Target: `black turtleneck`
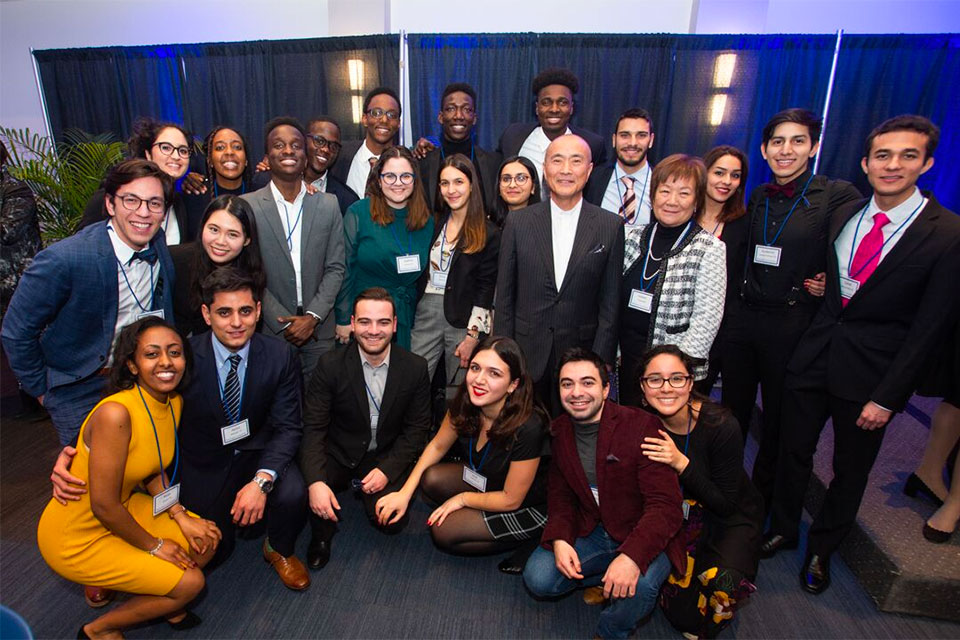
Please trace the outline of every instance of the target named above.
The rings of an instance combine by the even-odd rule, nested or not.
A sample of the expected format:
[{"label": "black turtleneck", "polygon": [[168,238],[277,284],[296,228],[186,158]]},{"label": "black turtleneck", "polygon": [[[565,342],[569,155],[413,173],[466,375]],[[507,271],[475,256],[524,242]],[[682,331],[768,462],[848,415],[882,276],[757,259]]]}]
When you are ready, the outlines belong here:
[{"label": "black turtleneck", "polygon": [[453,141],[448,139],[445,134],[441,134],[442,155],[446,157],[458,153],[465,155],[469,159],[473,160],[471,155],[473,147],[472,141],[469,135],[461,141]]}]

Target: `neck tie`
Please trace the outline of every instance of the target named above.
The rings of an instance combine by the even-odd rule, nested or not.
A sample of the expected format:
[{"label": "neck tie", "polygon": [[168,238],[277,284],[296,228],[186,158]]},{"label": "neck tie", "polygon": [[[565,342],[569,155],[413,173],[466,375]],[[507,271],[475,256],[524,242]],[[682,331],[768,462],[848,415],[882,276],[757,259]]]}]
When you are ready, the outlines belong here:
[{"label": "neck tie", "polygon": [[139,260],[147,262],[152,265],[157,262],[158,256],[156,251],[152,246],[145,249],[134,253],[129,260],[128,265],[132,264],[134,260]]},{"label": "neck tie", "polygon": [[230,370],[227,375],[224,387],[224,392],[223,403],[225,411],[229,420],[234,421],[239,421],[239,415],[241,396],[241,389],[237,370],[242,358],[237,354],[233,354],[227,359],[230,363]]},{"label": "neck tie", "polygon": [[628,223],[632,222],[636,214],[637,203],[634,187],[636,179],[631,176],[625,176],[620,178],[626,189],[619,212],[622,218]]},{"label": "neck tie", "polygon": [[[855,253],[850,268],[849,277],[859,282],[861,287],[874,272],[879,263],[884,239],[882,230],[884,226],[890,222],[888,216],[882,212],[878,212],[873,217],[874,224],[870,231],[865,235]],[[842,299],[844,307],[850,299]]]}]

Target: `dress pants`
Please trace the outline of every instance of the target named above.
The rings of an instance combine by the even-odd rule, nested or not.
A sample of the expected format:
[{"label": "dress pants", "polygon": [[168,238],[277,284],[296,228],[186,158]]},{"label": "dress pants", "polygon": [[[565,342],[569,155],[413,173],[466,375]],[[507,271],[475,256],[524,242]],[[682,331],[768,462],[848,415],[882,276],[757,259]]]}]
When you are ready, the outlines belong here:
[{"label": "dress pants", "polygon": [[447,322],[443,309],[444,295],[428,293],[423,295],[417,307],[414,325],[411,336],[411,351],[427,360],[429,377],[432,381],[442,356],[443,358],[446,378],[444,382],[445,394],[448,401],[454,397],[460,382],[465,378],[465,369],[460,366],[460,358],[454,354],[458,346],[465,339],[466,329],[454,327]]},{"label": "dress pants", "polygon": [[725,317],[724,341],[721,348],[722,404],[730,408],[739,422],[745,441],[756,399],[757,385],[761,386],[762,414],[760,443],[753,470],[752,479],[764,499],[766,513],[770,512],[770,501],[773,494],[781,429],[780,421],[784,383],[787,366],[796,346],[812,320],[815,309],[800,305],[773,307],[763,307],[738,301]]},{"label": "dress pants", "polygon": [[543,408],[547,411],[551,418],[557,418],[563,411],[559,396],[558,380],[556,368],[556,364],[558,359],[555,353],[552,351],[541,377],[534,381],[534,393],[536,400],[540,402]]},{"label": "dress pants", "polygon": [[108,377],[96,374],[81,381],[48,389],[44,397],[44,407],[48,412],[55,428],[61,445],[75,444],[82,424],[97,403],[105,397]]},{"label": "dress pants", "polygon": [[780,451],[771,516],[771,532],[796,540],[802,515],[804,497],[813,466],[813,458],[820,434],[828,417],[832,418],[834,433],[833,477],[828,488],[820,512],[816,514],[808,536],[807,553],[828,556],[837,549],[854,524],[872,467],[880,450],[886,426],[873,430],[863,430],[855,424],[866,402],[856,402],[840,398],[830,392],[826,382],[826,356],[825,352],[801,375],[788,375],[783,406],[783,426],[780,443]]}]

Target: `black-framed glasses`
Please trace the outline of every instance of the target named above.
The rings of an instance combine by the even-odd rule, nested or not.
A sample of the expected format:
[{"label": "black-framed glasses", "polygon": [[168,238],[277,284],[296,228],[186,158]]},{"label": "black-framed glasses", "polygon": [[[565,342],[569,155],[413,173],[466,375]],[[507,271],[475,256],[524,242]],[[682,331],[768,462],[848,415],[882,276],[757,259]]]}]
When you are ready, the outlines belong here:
[{"label": "black-framed glasses", "polygon": [[400,185],[409,185],[413,183],[415,177],[414,173],[406,172],[399,174],[389,172],[391,173],[381,173],[380,177],[382,181],[389,185],[395,185],[399,179]]},{"label": "black-framed glasses", "polygon": [[450,117],[455,117],[458,111],[462,113],[464,117],[471,118],[475,113],[475,108],[469,105],[461,105],[447,104],[442,110],[444,114]]},{"label": "black-framed glasses", "polygon": [[115,194],[114,201],[119,200],[127,211],[132,212],[139,210],[142,204],[146,203],[148,211],[152,213],[163,213],[165,210],[165,201],[161,198],[155,198],[145,199],[131,193]]},{"label": "black-framed glasses", "polygon": [[670,387],[677,388],[683,388],[692,376],[677,373],[672,375],[667,378],[657,375],[653,375],[641,378],[641,380],[648,388],[655,389],[663,388],[664,382],[669,382]]},{"label": "black-framed glasses", "polygon": [[329,140],[322,136],[315,134],[310,134],[310,138],[318,148],[328,148],[332,153],[338,154],[342,148],[341,143]]},{"label": "black-framed glasses", "polygon": [[172,156],[175,151],[182,158],[190,157],[191,149],[187,146],[176,146],[168,142],[156,142],[152,145],[159,148],[160,153],[166,156]]},{"label": "black-framed glasses", "polygon": [[400,113],[394,110],[384,110],[380,108],[369,109],[366,113],[371,118],[378,119],[384,117],[388,120],[395,121],[399,119]]},{"label": "black-framed glasses", "polygon": [[530,176],[524,173],[525,174],[519,174],[513,175],[505,174],[501,175],[500,182],[504,186],[508,185],[513,182],[521,186],[527,183],[531,178]]}]

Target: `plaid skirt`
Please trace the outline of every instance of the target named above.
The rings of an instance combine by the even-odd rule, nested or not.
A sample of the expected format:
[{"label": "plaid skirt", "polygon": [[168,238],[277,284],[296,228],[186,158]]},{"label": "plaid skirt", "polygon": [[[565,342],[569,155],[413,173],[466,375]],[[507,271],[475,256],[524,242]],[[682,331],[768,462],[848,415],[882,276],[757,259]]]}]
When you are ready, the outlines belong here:
[{"label": "plaid skirt", "polygon": [[543,529],[547,519],[544,506],[522,508],[516,511],[495,513],[483,511],[482,514],[488,530],[494,539],[509,539],[521,541],[538,536]]}]

